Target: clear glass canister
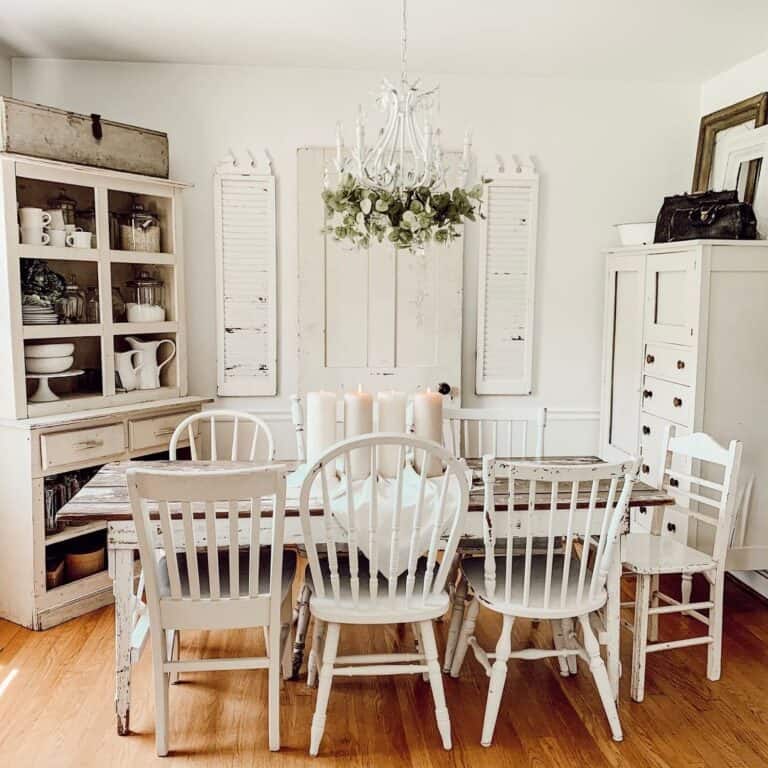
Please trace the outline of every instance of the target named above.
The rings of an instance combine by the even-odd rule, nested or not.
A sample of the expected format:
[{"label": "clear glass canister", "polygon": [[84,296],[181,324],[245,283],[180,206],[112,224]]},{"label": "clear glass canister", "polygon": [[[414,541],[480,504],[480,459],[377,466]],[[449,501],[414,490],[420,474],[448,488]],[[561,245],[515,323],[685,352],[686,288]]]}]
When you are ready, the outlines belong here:
[{"label": "clear glass canister", "polygon": [[76,323],[83,322],[85,317],[85,295],[76,282],[76,278],[73,274],[68,280],[63,294],[56,303],[56,310],[61,319],[64,323]]},{"label": "clear glass canister", "polygon": [[55,198],[49,200],[49,206],[53,209],[61,209],[63,214],[64,224],[67,225],[76,225],[76,201],[68,197],[63,191]]},{"label": "clear glass canister", "polygon": [[153,276],[147,270],[141,270],[134,279],[126,283],[129,293],[129,299],[126,304],[127,322],[162,322],[165,318],[164,295],[163,297],[164,284],[162,280]]},{"label": "clear glass canister", "polygon": [[130,211],[119,214],[120,248],[124,250],[147,252],[160,252],[160,225],[158,215],[145,209],[141,203],[134,203]]}]

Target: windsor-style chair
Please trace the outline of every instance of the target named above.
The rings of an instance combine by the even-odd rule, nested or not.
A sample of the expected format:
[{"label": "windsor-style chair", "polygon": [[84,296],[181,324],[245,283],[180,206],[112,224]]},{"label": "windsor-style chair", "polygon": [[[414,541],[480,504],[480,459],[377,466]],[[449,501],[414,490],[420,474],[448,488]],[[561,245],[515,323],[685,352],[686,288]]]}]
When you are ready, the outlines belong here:
[{"label": "windsor-style chair", "polygon": [[[274,439],[269,427],[262,419],[247,412],[220,409],[203,411],[191,415],[178,424],[172,436],[169,446],[169,458],[175,461],[178,441],[187,436],[192,460],[207,458],[212,461],[222,460],[239,461],[272,461],[274,457]],[[194,428],[196,423],[207,423],[209,428],[209,454],[206,458],[201,455],[204,430],[201,429],[196,439]],[[219,428],[228,429],[231,422],[231,438],[226,439],[230,448],[226,451],[219,451],[218,442],[221,438]]]},{"label": "windsor-style chair", "polygon": [[[464,465],[439,445],[402,434],[379,433],[345,441],[334,446],[311,467],[300,490],[300,517],[309,566],[305,577],[311,593],[309,608],[315,622],[308,677],[310,684],[319,669],[317,703],[312,723],[310,754],[317,755],[324,730],[332,677],[386,674],[426,674],[431,685],[438,727],[445,749],[451,748],[450,720],[446,705],[432,622],[448,609],[446,583],[468,505],[468,487]],[[412,623],[419,641],[416,653],[387,653],[368,655],[337,655],[341,626],[347,625]],[[371,463],[369,477],[361,482],[351,480],[350,453],[365,450]],[[378,476],[378,457],[381,450],[396,451],[397,477],[385,479]],[[322,517],[310,516],[310,496],[319,492]],[[321,552],[315,541],[316,526],[322,526],[326,543]],[[441,562],[436,558],[442,537],[447,537]],[[436,462],[442,469],[437,477],[426,476]],[[343,469],[340,479],[335,475],[339,460]]]},{"label": "windsor-style chair", "polygon": [[[589,664],[615,741],[622,740],[621,727],[609,678],[589,616],[604,607],[607,601],[606,580],[620,528],[628,506],[637,466],[636,462],[579,466],[541,465],[504,461],[488,456],[482,461],[485,490],[484,531],[485,556],[464,559],[461,566],[474,596],[471,606],[481,604],[503,616],[502,630],[494,654],[485,653],[473,636],[462,637],[454,659],[452,672],[459,673],[467,644],[491,678],[481,738],[484,747],[491,744],[505,683],[507,663],[510,658],[533,659],[552,657],[580,657]],[[583,638],[580,644],[572,631],[567,642],[551,650],[531,648],[511,651],[511,634],[515,618],[560,622],[578,619]],[[494,499],[497,482],[507,483],[509,498],[505,510],[495,510]],[[527,502],[522,510],[514,508],[515,491],[527,485]],[[609,484],[605,509],[596,506],[600,483]],[[546,549],[534,548],[534,539],[546,539]],[[588,503],[580,503],[580,492],[589,489]]]},{"label": "windsor-style chair", "polygon": [[[280,749],[279,700],[281,645],[287,644],[287,634],[280,630],[291,620],[291,588],[296,566],[295,553],[283,551],[286,480],[284,467],[269,468],[200,470],[196,474],[157,470],[128,469],[127,480],[145,580],[152,648],[156,717],[156,747],[159,757],[168,753],[168,706],[170,677],[179,672],[268,668],[269,677],[269,749]],[[270,637],[265,657],[173,659],[168,654],[167,633],[182,630],[240,629],[265,626]],[[259,546],[262,496],[273,498],[270,548]],[[217,546],[217,517],[226,521],[229,545],[225,549]],[[239,548],[239,533],[248,535],[249,548]]]},{"label": "windsor-style chair", "polygon": [[[544,456],[547,408],[470,408],[443,409],[444,423],[443,434],[444,444],[456,458],[478,458],[488,454],[507,457]],[[472,616],[467,608],[467,580],[460,575],[459,579],[450,579],[451,612],[443,662],[443,672],[450,673],[463,622],[471,622],[467,637],[473,632],[476,615]],[[551,628],[556,645],[563,641],[559,623]],[[566,677],[569,673],[568,660],[560,657],[561,673]]]},{"label": "windsor-style chair", "polygon": [[[630,533],[622,539],[622,562],[627,571],[637,574],[634,625],[631,695],[635,701],[643,701],[647,654],[667,650],[698,645],[708,645],[707,678],[714,681],[721,676],[723,601],[726,556],[735,518],[737,488],[742,449],[742,443],[733,439],[726,450],[706,434],[698,433],[683,437],[674,437],[674,426],[666,428],[662,446],[662,489],[675,499],[676,504],[665,508],[664,517],[686,518],[697,526],[698,541],[696,549],[668,535],[667,525],[655,523],[653,533]],[[671,613],[683,613],[709,627],[706,635],[658,643],[658,618]],[[659,590],[659,575],[680,574],[683,578],[683,594],[679,601]],[[694,573],[701,573],[709,585],[709,600],[696,602],[690,601],[690,580]],[[674,459],[686,468],[686,472],[673,469]],[[706,530],[710,535],[710,546],[704,544]]]}]

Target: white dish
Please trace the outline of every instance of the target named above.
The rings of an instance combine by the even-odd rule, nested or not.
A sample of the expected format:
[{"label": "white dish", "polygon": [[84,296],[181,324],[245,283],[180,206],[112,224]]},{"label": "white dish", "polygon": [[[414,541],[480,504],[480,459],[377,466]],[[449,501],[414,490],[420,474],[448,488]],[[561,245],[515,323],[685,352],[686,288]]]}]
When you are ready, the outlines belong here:
[{"label": "white dish", "polygon": [[26,358],[50,358],[63,357],[73,355],[75,346],[74,343],[65,342],[63,343],[29,344],[25,345],[25,349],[24,353]]},{"label": "white dish", "polygon": [[63,357],[39,358],[33,358],[25,357],[25,365],[27,373],[38,374],[50,374],[61,373],[70,369],[74,361],[74,356],[71,355]]},{"label": "white dish", "polygon": [[637,222],[614,225],[618,231],[619,241],[622,246],[644,245],[653,244],[654,241],[656,222]]}]

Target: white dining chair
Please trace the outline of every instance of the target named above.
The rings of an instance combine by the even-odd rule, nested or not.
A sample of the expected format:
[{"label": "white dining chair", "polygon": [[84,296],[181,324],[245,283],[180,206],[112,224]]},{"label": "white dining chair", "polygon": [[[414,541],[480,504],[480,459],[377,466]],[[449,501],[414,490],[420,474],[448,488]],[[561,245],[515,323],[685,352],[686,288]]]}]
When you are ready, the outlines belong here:
[{"label": "white dining chair", "polygon": [[[483,478],[486,489],[483,522],[485,556],[464,559],[461,566],[470,586],[472,601],[502,615],[502,630],[494,653],[486,653],[473,636],[461,638],[451,672],[460,670],[467,644],[491,678],[480,743],[490,747],[498,715],[509,659],[538,659],[550,657],[578,657],[589,663],[615,741],[622,740],[622,731],[611,685],[590,618],[607,603],[606,578],[627,508],[638,463],[580,465],[582,466],[508,462],[488,456],[483,458]],[[581,644],[573,631],[567,644],[553,649],[533,648],[511,651],[511,632],[516,618],[558,621],[577,619],[582,632]],[[508,495],[504,509],[496,509],[494,500],[498,482],[504,484]],[[605,509],[597,507],[599,484],[609,483]],[[514,501],[516,490],[526,494],[525,508],[517,509]],[[533,547],[535,539],[547,539],[546,551],[538,553]]]},{"label": "white dining chair", "polygon": [[[156,715],[156,747],[159,757],[168,754],[169,688],[172,673],[223,670],[268,669],[269,749],[280,749],[279,700],[281,645],[287,643],[286,627],[291,615],[290,588],[296,569],[295,553],[283,551],[286,480],[284,467],[255,469],[212,469],[193,474],[170,470],[128,469],[127,480],[145,580],[152,649]],[[167,642],[167,631],[238,629],[268,627],[269,643],[265,657],[171,659]],[[270,547],[261,547],[262,497],[273,497]],[[222,518],[228,537],[226,549],[217,546],[217,518]],[[241,531],[249,546],[240,547]]]},{"label": "white dining chair", "polygon": [[[309,470],[300,492],[300,515],[308,562],[306,581],[311,593],[309,608],[315,622],[308,677],[310,683],[319,671],[317,701],[311,729],[310,755],[317,755],[325,727],[326,713],[333,677],[340,676],[426,674],[432,687],[437,723],[444,748],[451,749],[450,719],[446,705],[432,621],[445,613],[448,606],[446,581],[463,526],[468,503],[468,487],[465,467],[440,445],[401,434],[378,433],[341,442],[327,451]],[[341,626],[382,624],[413,624],[419,642],[415,652],[360,655],[337,655]],[[377,457],[382,450],[390,451],[399,468],[395,478],[380,478]],[[355,451],[370,463],[367,479],[353,481],[350,469]],[[323,530],[324,546],[319,548],[315,532]],[[443,548],[443,558],[438,560],[438,549]],[[337,475],[338,461],[344,470]]]},{"label": "white dining chair", "polygon": [[[675,499],[675,505],[662,508],[664,519],[655,521],[651,533],[632,532],[622,538],[622,566],[637,577],[633,634],[631,697],[638,702],[644,699],[647,654],[656,652],[699,645],[708,645],[707,678],[716,682],[721,675],[722,637],[725,561],[735,517],[736,493],[743,444],[733,439],[727,450],[703,432],[676,438],[671,424],[665,431],[660,459],[663,468],[662,488]],[[707,626],[706,635],[658,642],[658,617],[679,612]],[[688,580],[698,572],[709,584],[708,600],[691,602],[689,589],[684,588],[680,601],[659,590],[659,576],[669,574],[680,575]],[[673,537],[672,533],[682,519],[696,525],[698,538],[696,549]]]},{"label": "white dining chair", "polygon": [[[543,407],[512,408],[464,408],[444,409],[443,439],[445,445],[456,458],[479,458],[487,454],[503,457],[543,456],[545,451],[545,431],[547,423],[547,409]],[[463,622],[470,622],[469,635],[473,629],[476,616],[469,615],[467,601],[467,584],[460,572],[449,580],[449,592],[451,599],[449,626],[443,662],[443,672],[450,672]],[[559,658],[561,673],[565,676],[575,669],[575,661],[569,671],[567,658]],[[552,628],[554,641],[558,644],[564,642],[559,624]],[[476,554],[472,549],[463,548],[459,553],[458,557]]]},{"label": "white dining chair", "polygon": [[[274,438],[268,425],[260,418],[247,412],[231,410],[217,409],[202,411],[189,416],[179,423],[173,433],[169,446],[169,459],[176,460],[178,441],[188,439],[192,461],[206,458],[212,461],[226,460],[233,461],[268,462],[274,459]],[[205,430],[201,428],[196,435],[195,426],[208,424],[207,456],[203,456]],[[220,431],[226,430],[228,449],[224,446],[219,451]],[[227,434],[231,428],[231,437]]]}]

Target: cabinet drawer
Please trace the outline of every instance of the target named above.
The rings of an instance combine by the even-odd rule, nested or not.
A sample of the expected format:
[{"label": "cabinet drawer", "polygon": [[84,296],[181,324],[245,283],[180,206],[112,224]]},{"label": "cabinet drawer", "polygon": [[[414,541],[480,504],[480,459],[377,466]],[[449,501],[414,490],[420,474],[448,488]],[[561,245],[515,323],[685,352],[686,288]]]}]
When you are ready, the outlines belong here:
[{"label": "cabinet drawer", "polygon": [[[661,471],[661,466],[666,457],[662,455],[662,447],[666,429],[670,422],[647,413],[643,412],[640,419],[640,429],[641,463],[639,476],[642,481],[655,487],[660,487],[662,482]],[[674,436],[680,437],[690,434],[690,428],[674,424]],[[673,468],[685,471],[684,466],[678,466],[681,458],[676,458]]]},{"label": "cabinet drawer", "polygon": [[676,506],[668,506],[664,508],[664,514],[660,535],[669,537],[682,544],[687,545],[688,541],[688,532],[689,518],[684,509]]},{"label": "cabinet drawer", "polygon": [[43,434],[41,438],[41,456],[43,470],[91,461],[95,463],[112,458],[121,454],[126,450],[125,432],[123,423],[109,425],[72,431]]},{"label": "cabinet drawer", "polygon": [[643,381],[642,400],[642,410],[646,412],[671,422],[685,426],[689,426],[691,422],[693,390],[686,386],[648,376],[645,376]]},{"label": "cabinet drawer", "polygon": [[[180,422],[197,411],[188,411],[149,418],[133,420],[129,421],[129,434],[130,448],[131,452],[155,448],[164,449],[168,447],[172,434]],[[184,446],[189,445],[186,433],[184,438],[179,441],[178,446]],[[199,423],[195,423],[192,428],[196,438],[199,433]]]},{"label": "cabinet drawer", "polygon": [[644,362],[644,370],[647,375],[687,385],[693,383],[693,371],[695,350],[691,348],[661,345],[650,343],[646,345],[646,352]]}]

